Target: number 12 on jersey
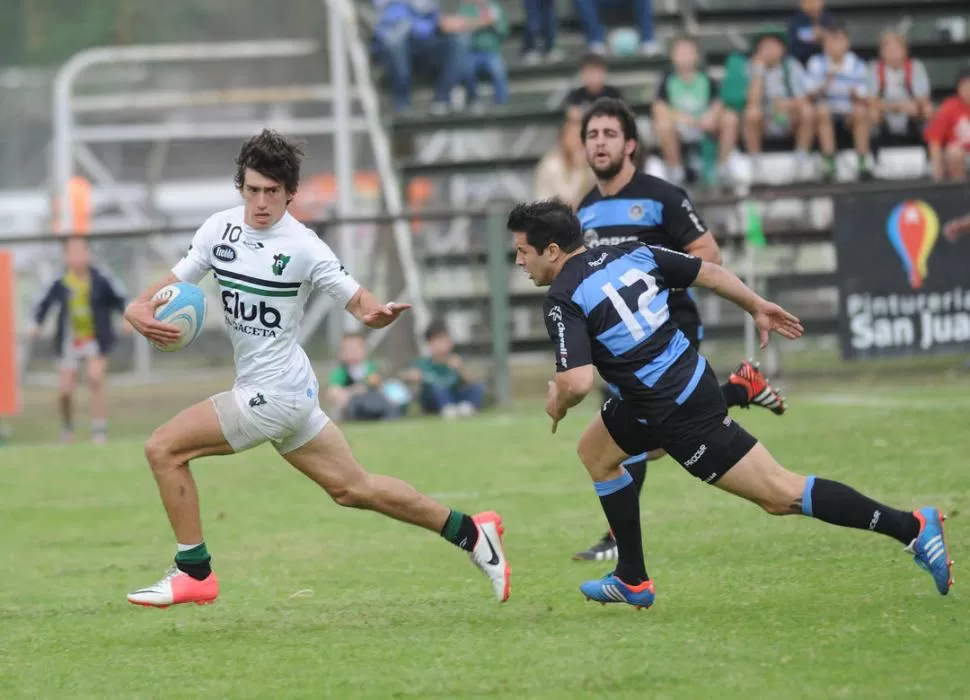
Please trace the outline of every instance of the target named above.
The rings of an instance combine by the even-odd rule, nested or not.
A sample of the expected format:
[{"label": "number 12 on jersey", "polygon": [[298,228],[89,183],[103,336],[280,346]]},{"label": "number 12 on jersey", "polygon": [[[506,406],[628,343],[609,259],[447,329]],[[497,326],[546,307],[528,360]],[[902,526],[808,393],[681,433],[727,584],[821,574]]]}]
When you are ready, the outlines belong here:
[{"label": "number 12 on jersey", "polygon": [[645,329],[638,319],[635,313],[621,296],[612,282],[608,282],[600,287],[603,292],[610,300],[621,319],[635,340],[639,341],[656,331],[669,317],[669,310],[665,304],[657,311],[652,311],[649,307],[650,303],[656,298],[659,290],[656,279],[642,270],[634,268],[626,272],[619,278],[625,287],[630,287],[641,281],[646,284],[646,289],[637,299],[637,310],[646,322],[649,332]]}]

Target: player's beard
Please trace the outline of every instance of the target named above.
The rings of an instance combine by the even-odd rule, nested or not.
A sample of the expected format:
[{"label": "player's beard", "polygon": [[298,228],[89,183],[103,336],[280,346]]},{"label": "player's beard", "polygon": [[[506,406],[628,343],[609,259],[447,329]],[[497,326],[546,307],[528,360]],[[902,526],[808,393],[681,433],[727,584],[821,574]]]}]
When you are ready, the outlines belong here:
[{"label": "player's beard", "polygon": [[623,167],[626,156],[622,154],[610,162],[606,167],[598,168],[590,163],[590,166],[594,174],[599,181],[608,181],[613,179],[619,174]]}]

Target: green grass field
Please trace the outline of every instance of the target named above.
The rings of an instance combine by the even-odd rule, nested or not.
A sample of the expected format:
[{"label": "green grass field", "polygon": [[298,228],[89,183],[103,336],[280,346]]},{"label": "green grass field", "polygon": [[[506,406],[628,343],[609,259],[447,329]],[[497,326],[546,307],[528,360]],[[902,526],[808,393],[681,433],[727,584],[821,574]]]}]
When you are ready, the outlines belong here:
[{"label": "green grass field", "polygon": [[799,517],[775,518],[693,479],[667,459],[654,465],[648,477],[643,515],[648,569],[658,585],[658,602],[649,612],[585,602],[576,589],[581,580],[605,574],[606,566],[573,562],[569,555],[602,533],[604,521],[590,483],[574,456],[575,439],[595,406],[576,408],[554,438],[538,403],[522,403],[512,412],[456,423],[420,420],[348,429],[350,439],[365,466],[402,477],[460,510],[498,509],[505,517],[507,550],[513,567],[512,599],[499,607],[487,582],[462,554],[439,538],[368,513],[344,511],[264,447],[243,455],[197,462],[209,546],[222,583],[222,596],[214,606],[150,610],[127,605],[125,592],[158,579],[174,552],[173,542],[137,439],[119,438],[108,446],[11,446],[0,449],[0,538],[5,575],[0,591],[0,698],[461,698],[967,698],[970,612],[961,566],[970,547],[969,384],[965,379],[892,391],[856,389],[837,394],[789,392],[794,408],[782,419],[757,411],[736,414],[787,466],[848,482],[887,503],[906,508],[937,503],[952,516],[947,529],[958,585],[945,599],[894,541],[869,533],[841,530]]}]

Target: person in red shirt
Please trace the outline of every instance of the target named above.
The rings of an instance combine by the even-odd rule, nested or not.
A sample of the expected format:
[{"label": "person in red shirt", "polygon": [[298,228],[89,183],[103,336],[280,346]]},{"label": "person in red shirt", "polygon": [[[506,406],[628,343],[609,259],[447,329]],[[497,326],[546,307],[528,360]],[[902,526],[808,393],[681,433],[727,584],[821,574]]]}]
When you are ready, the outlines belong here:
[{"label": "person in red shirt", "polygon": [[967,172],[966,160],[970,152],[970,68],[965,68],[958,74],[956,93],[944,101],[936,115],[926,128],[924,136],[928,145],[933,178],[938,181],[947,177],[954,180],[964,180]]}]

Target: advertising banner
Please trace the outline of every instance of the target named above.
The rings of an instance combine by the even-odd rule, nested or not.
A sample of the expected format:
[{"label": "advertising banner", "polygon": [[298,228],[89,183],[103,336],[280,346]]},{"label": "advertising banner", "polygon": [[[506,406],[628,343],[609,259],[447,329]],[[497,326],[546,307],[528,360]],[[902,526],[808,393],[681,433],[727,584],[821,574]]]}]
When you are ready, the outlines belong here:
[{"label": "advertising banner", "polygon": [[947,225],[970,213],[970,190],[965,186],[927,186],[904,190],[858,193],[835,198],[834,227],[840,294],[840,342],[844,359],[857,359],[970,351],[970,236],[944,236],[955,228]]}]

